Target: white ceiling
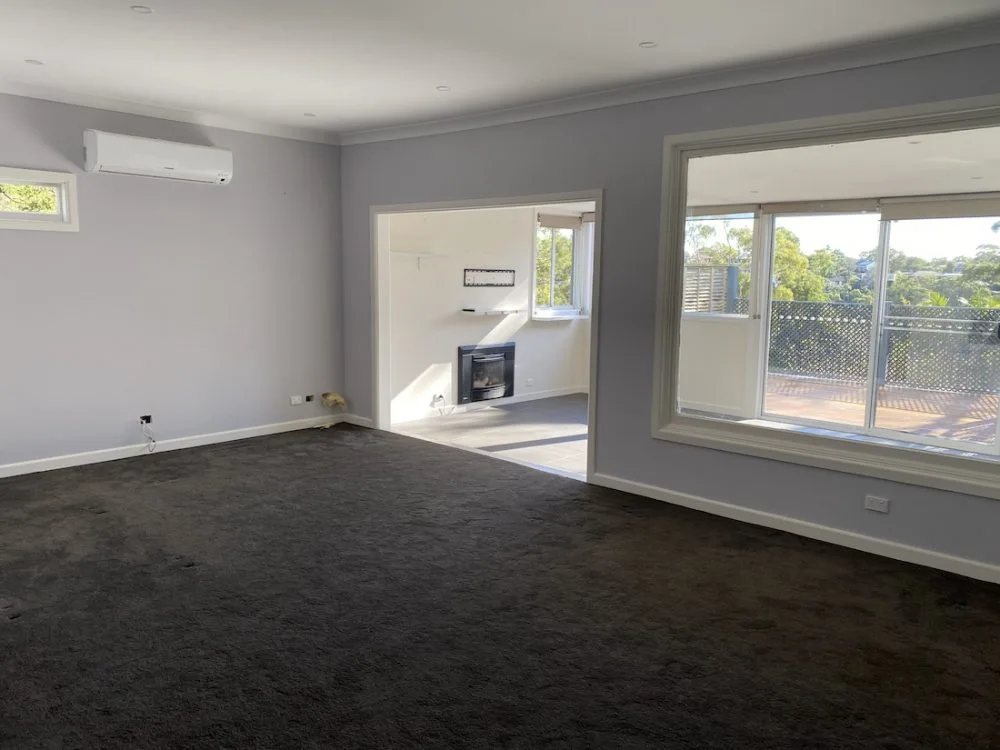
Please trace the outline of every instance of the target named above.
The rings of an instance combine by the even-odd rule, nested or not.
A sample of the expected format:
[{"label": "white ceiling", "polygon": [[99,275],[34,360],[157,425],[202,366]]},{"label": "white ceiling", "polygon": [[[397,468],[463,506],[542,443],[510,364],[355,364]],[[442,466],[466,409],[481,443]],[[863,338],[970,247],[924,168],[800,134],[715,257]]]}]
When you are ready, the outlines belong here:
[{"label": "white ceiling", "polygon": [[[156,11],[145,16],[129,11],[131,0],[0,0],[0,90],[132,111],[139,105],[182,120],[198,114],[270,127],[343,133],[468,115],[750,63],[804,55],[998,17],[999,0],[755,0],[617,0],[504,0],[168,0],[142,0]],[[638,47],[642,41],[658,42],[653,50]],[[41,60],[45,65],[27,65],[25,59]]]},{"label": "white ceiling", "polygon": [[769,202],[788,202],[985,192],[1000,191],[1000,127],[969,130],[705,157],[690,160],[688,166],[688,206],[742,205]]}]

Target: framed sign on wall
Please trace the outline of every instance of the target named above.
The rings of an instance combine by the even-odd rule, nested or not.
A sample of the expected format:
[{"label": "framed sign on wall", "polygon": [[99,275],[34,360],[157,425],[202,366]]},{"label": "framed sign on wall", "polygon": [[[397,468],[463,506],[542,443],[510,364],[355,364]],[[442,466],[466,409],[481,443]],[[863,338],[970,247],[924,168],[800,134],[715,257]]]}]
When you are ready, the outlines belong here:
[{"label": "framed sign on wall", "polygon": [[491,269],[464,269],[464,287],[513,287],[515,284],[515,270]]}]

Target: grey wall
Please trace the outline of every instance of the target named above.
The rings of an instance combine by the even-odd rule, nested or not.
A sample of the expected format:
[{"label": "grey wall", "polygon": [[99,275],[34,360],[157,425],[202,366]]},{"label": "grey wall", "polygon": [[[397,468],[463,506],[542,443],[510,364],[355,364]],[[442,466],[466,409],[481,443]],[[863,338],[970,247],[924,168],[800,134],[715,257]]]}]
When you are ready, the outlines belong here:
[{"label": "grey wall", "polygon": [[[649,436],[662,148],[664,135],[925,103],[1000,92],[1000,45],[867,68],[688,96],[497,127],[422,138],[346,147],[342,151],[344,238],[344,355],[347,392],[358,415],[372,415],[369,206],[538,194],[604,188],[605,200],[598,378],[597,470],[606,474],[1000,565],[1000,503],[654,440]],[[888,496],[894,503],[890,516],[876,516],[861,509],[866,491]]]},{"label": "grey wall", "polygon": [[226,147],[234,152],[235,176],[231,186],[207,186],[128,176],[78,174],[80,233],[0,230],[0,464],[141,443],[137,415],[152,412],[157,438],[166,439],[275,423],[324,414],[318,404],[290,407],[288,396],[341,387],[339,148],[228,131],[0,95],[0,165],[36,169],[81,172],[83,130],[89,128]]}]

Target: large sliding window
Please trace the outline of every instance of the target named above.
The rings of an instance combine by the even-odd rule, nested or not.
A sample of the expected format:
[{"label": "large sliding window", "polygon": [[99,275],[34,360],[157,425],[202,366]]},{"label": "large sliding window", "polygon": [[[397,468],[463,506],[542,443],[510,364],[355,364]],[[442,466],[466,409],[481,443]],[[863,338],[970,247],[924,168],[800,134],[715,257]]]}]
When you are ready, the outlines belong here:
[{"label": "large sliding window", "polygon": [[878,318],[879,339],[875,361],[875,397],[873,426],[881,433],[905,435],[916,441],[945,446],[959,445],[975,450],[996,452],[1000,371],[1000,250],[993,228],[1000,225],[1000,216],[985,216],[911,219],[888,222],[889,247],[884,292]]},{"label": "large sliding window", "polygon": [[909,121],[864,139],[846,128],[836,137],[797,134],[791,147],[759,135],[710,134],[704,142],[682,136],[666,138],[666,197],[657,365],[659,376],[653,435],[659,438],[896,479],[1000,498],[996,464],[1000,461],[1000,179],[992,154],[1000,153],[1000,125],[971,124],[969,129],[955,131],[953,121],[927,119],[928,124]]},{"label": "large sliding window", "polygon": [[[875,201],[869,211],[811,211],[803,204],[794,213],[762,204],[757,215],[689,216],[686,223],[679,403],[681,412],[727,418],[748,418],[990,454],[996,453],[1000,384],[1000,246],[991,244],[1000,216],[957,216],[887,221]],[[889,215],[914,211],[911,203],[889,203]],[[978,211],[976,201],[966,211]]]},{"label": "large sliding window", "polygon": [[773,235],[769,238],[771,278],[765,379],[763,385],[763,416],[785,418],[798,422],[859,427],[867,425],[870,384],[874,292],[877,278],[880,218],[877,212],[860,213],[807,213],[775,215]]}]

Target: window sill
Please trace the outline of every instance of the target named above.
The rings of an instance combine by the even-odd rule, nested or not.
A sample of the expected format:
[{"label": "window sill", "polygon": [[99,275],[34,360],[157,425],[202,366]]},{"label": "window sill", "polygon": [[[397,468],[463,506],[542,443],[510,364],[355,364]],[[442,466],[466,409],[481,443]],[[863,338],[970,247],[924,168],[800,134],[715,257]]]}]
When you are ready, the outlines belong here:
[{"label": "window sill", "polygon": [[998,461],[989,457],[952,455],[929,448],[896,447],[875,441],[839,438],[786,429],[781,425],[769,426],[673,414],[666,423],[653,431],[654,438],[730,452],[793,463],[943,490],[1000,499],[1000,485],[997,480]]},{"label": "window sill", "polygon": [[749,316],[744,314],[713,313],[697,312],[682,312],[682,321],[716,322],[717,323],[732,323],[745,322],[750,320]]},{"label": "window sill", "polygon": [[532,313],[532,320],[541,322],[556,321],[568,321],[589,319],[589,314],[576,311],[572,311],[564,313],[548,314]]}]

